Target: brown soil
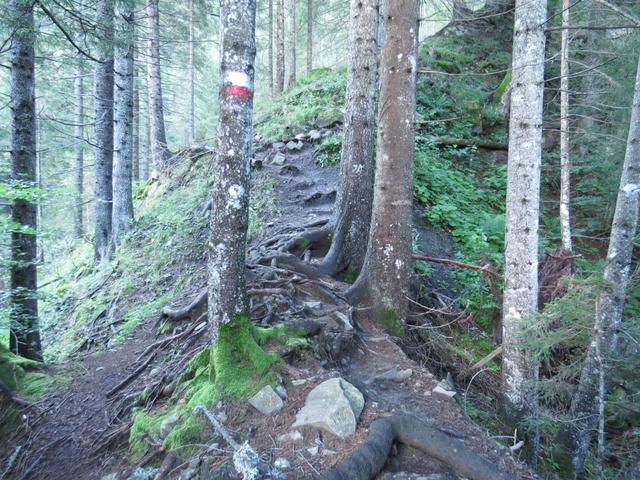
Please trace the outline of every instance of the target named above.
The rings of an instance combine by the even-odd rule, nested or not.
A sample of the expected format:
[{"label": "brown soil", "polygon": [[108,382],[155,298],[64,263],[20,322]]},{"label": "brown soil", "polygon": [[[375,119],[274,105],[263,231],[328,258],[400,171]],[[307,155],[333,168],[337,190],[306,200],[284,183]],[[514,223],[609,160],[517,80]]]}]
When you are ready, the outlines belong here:
[{"label": "brown soil", "polygon": [[[288,392],[286,407],[272,418],[260,415],[243,401],[224,405],[228,420],[224,425],[240,439],[247,439],[266,461],[285,457],[292,464],[285,476],[293,479],[314,478],[348,456],[366,438],[368,425],[377,417],[398,411],[410,413],[462,441],[472,450],[484,456],[516,478],[535,478],[512,458],[508,450],[487,437],[466,415],[454,399],[441,399],[430,393],[437,381],[427,370],[408,358],[389,336],[362,317],[358,321],[360,342],[332,362],[324,364],[309,353],[283,369],[283,382]],[[162,373],[151,374],[164,360],[171,359],[161,366],[177,369],[206,342],[206,334],[189,335],[172,345],[161,355],[154,356],[138,376],[111,398],[106,394],[129,376],[140,362],[139,357],[147,346],[158,340],[155,322],[139,327],[132,337],[113,350],[97,352],[71,359],[69,364],[49,367],[53,372],[73,376],[73,381],[68,386],[51,394],[34,408],[25,410],[25,423],[19,432],[0,446],[0,473],[17,446],[23,448],[6,479],[100,479],[109,473],[118,472],[118,479],[126,479],[135,466],[127,463],[126,440],[130,411],[122,400],[153,384]],[[273,165],[269,160],[270,148],[259,150],[256,157],[264,159],[264,172],[276,180],[276,206],[280,214],[261,237],[254,239],[254,245],[285,229],[328,218],[331,212],[337,180],[337,168],[321,168],[314,162],[312,146],[306,144],[301,151],[287,152],[285,165]],[[315,431],[304,431],[302,442],[278,444],[277,437],[290,432],[295,414],[302,406],[308,392],[321,381],[336,376],[341,376],[359,388],[367,401],[356,434],[344,442]],[[447,467],[414,450],[398,448],[396,457],[390,460],[390,468],[425,474],[440,473],[445,478],[457,478]],[[218,467],[229,460],[228,446],[220,444],[220,450],[202,456],[208,470]],[[402,382],[376,380],[376,375],[393,368],[413,370],[412,377]],[[295,387],[290,382],[295,378],[308,380],[304,385]],[[188,329],[191,323],[184,320],[180,328]],[[155,452],[161,454],[150,460],[162,461],[163,452]],[[177,478],[182,470],[176,469],[173,478]],[[333,288],[341,284],[330,281]]]}]

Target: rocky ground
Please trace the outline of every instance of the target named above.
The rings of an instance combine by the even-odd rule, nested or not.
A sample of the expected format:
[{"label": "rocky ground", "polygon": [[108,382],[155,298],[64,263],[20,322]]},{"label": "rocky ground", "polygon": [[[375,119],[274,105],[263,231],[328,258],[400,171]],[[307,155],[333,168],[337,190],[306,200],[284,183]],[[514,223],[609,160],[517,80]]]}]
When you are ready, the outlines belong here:
[{"label": "rocky ground", "polygon": [[[262,465],[268,465],[274,477],[297,479],[318,478],[349,457],[367,439],[371,423],[382,416],[400,413],[412,415],[416,421],[450,437],[452,446],[462,443],[467,450],[482,456],[509,478],[526,479],[535,477],[513,457],[510,449],[487,437],[466,415],[457,402],[465,394],[409,358],[391,337],[367,319],[366,311],[355,310],[340,296],[346,285],[334,279],[318,277],[294,264],[269,257],[276,238],[301,232],[309,225],[321,225],[331,214],[337,182],[337,168],[320,168],[314,160],[313,144],[329,129],[306,133],[291,141],[258,148],[253,168],[275,180],[275,205],[279,213],[264,232],[253,240],[249,255],[249,280],[264,287],[264,269],[275,269],[277,280],[286,282],[286,292],[280,291],[273,302],[261,303],[262,297],[252,299],[256,310],[262,313],[256,323],[267,326],[282,321],[310,324],[310,348],[279,350],[284,360],[277,388],[266,387],[250,400],[219,402],[214,410],[209,440],[194,456],[184,457],[180,452],[166,453],[156,444],[145,457],[132,464],[125,455],[131,408],[143,389],[159,399],[170,395],[172,382],[192,356],[206,345],[206,328],[201,309],[179,324],[169,335],[157,337],[153,323],[140,327],[131,338],[112,351],[96,352],[74,358],[73,364],[51,367],[74,377],[69,386],[24,412],[24,429],[1,449],[0,479],[95,479],[110,480],[242,478],[230,460],[245,441],[258,454]],[[416,449],[396,445],[379,478],[446,480],[461,478],[453,469]],[[440,256],[452,255],[451,241],[425,226],[420,246]],[[438,283],[431,286],[446,294],[447,270],[436,271]],[[324,252],[309,247],[299,254],[311,262]],[[181,419],[175,418],[162,424],[161,433],[166,435]],[[178,303],[187,305],[203,285],[194,285],[193,291]]]}]

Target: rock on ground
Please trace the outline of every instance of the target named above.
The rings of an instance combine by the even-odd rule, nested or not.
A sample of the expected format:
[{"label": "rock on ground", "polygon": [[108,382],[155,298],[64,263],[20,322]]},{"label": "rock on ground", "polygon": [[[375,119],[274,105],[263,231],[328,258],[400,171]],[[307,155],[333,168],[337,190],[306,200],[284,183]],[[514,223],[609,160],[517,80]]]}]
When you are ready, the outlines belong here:
[{"label": "rock on ground", "polygon": [[269,384],[248,400],[250,404],[264,415],[270,415],[280,410],[285,405],[282,399]]},{"label": "rock on ground", "polygon": [[346,438],[355,432],[358,419],[364,407],[364,398],[359,390],[342,378],[332,378],[316,386],[308,395],[304,406],[298,413],[293,427],[311,426],[332,434],[342,439]]}]

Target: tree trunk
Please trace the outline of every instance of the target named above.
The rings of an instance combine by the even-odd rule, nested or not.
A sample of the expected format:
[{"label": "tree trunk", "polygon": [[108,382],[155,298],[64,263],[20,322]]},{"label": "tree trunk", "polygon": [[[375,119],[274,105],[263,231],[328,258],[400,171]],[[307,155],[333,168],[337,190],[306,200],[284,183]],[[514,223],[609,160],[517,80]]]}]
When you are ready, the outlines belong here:
[{"label": "tree trunk", "polygon": [[285,73],[284,28],[284,0],[276,0],[276,68],[275,89],[275,93],[279,94],[283,92],[285,83]]},{"label": "tree trunk", "polygon": [[307,56],[306,61],[307,75],[313,70],[313,5],[312,0],[307,0]]},{"label": "tree trunk", "polygon": [[296,62],[296,41],[297,37],[296,6],[296,0],[290,0],[290,62],[289,60],[290,67],[290,71],[288,83],[288,89],[292,88],[296,82],[296,69],[297,71]]},{"label": "tree trunk", "polygon": [[133,142],[133,77],[134,25],[133,0],[116,0],[116,29],[118,41],[115,45],[115,86],[114,109],[114,142],[113,203],[112,240],[116,245],[131,228],[133,220],[132,185]]},{"label": "tree trunk", "polygon": [[96,263],[108,260],[110,256],[110,241],[112,226],[112,193],[113,143],[113,97],[114,93],[113,62],[113,17],[114,9],[112,0],[99,0],[97,4],[96,21],[100,44],[98,54],[101,63],[96,64],[94,75],[94,158],[95,196],[95,213],[94,258]]},{"label": "tree trunk", "polygon": [[145,135],[144,140],[144,156],[142,157],[141,170],[141,181],[145,182],[148,180],[150,173],[150,167],[152,162],[151,141],[151,126],[150,124],[149,113],[148,94],[146,95],[147,100],[145,112],[144,135]]},{"label": "tree trunk", "polygon": [[268,0],[268,63],[269,87],[271,95],[273,96],[275,91],[274,88],[274,74],[273,51],[273,0]]},{"label": "tree trunk", "polygon": [[217,147],[213,175],[214,180],[210,227],[209,250],[208,312],[212,333],[212,344],[216,343],[221,327],[248,311],[245,275],[245,255],[248,220],[249,179],[252,139],[252,123],[255,47],[255,0],[220,0],[221,59],[220,72],[219,113]]},{"label": "tree trunk", "polygon": [[348,293],[350,300],[373,307],[369,312],[391,332],[400,333],[407,310],[407,293],[409,274],[411,266],[412,240],[411,236],[415,126],[415,95],[417,59],[419,0],[396,0],[384,3],[384,40],[381,59],[380,102],[381,107],[378,120],[378,151],[372,215],[367,250],[363,266],[355,283]]},{"label": "tree trunk", "polygon": [[574,472],[574,479],[580,477],[593,433],[604,411],[605,393],[604,387],[610,367],[609,360],[616,348],[617,340],[617,333],[620,328],[631,268],[631,262],[638,221],[640,185],[640,59],[639,61],[625,157],[612,226],[606,264],[604,271],[604,279],[609,285],[609,289],[599,295],[596,301],[594,330],[592,342],[588,350],[577,391],[572,398],[570,413],[571,422],[564,423],[559,438],[572,454],[571,462]]},{"label": "tree trunk", "polygon": [[133,147],[132,170],[132,180],[134,183],[140,181],[140,105],[139,88],[136,57],[134,51],[133,72]]},{"label": "tree trunk", "polygon": [[538,292],[538,239],[543,100],[546,5],[546,0],[517,0],[515,15],[512,69],[513,73],[509,130],[508,167],[505,242],[505,280],[503,304],[503,344],[502,371],[506,413],[514,423],[519,423],[525,415],[533,412],[536,404],[531,391],[531,383],[537,376],[537,369],[527,354],[520,346],[522,329],[527,325],[530,315],[537,310]]},{"label": "tree trunk", "polygon": [[189,87],[188,138],[188,144],[192,146],[195,142],[195,49],[194,43],[195,39],[194,4],[194,0],[189,0],[189,15],[190,13],[189,23]]},{"label": "tree trunk", "polygon": [[560,220],[562,247],[564,252],[568,254],[572,253],[572,244],[570,214],[570,182],[571,176],[570,172],[571,168],[569,132],[569,77],[570,73],[569,60],[569,25],[570,7],[569,0],[563,0],[562,24],[563,28],[561,35],[561,70],[560,93],[561,126],[560,137],[560,155],[561,173],[559,214]]},{"label": "tree trunk", "polygon": [[321,272],[331,275],[346,269],[356,273],[360,271],[367,249],[367,240],[370,227],[375,165],[375,104],[377,89],[377,77],[379,0],[351,0],[350,10],[349,45],[350,57],[347,84],[346,112],[344,118],[344,137],[342,142],[340,183],[335,207],[329,226],[333,231],[331,246],[320,267]]},{"label": "tree trunk", "polygon": [[[10,0],[8,7],[14,20],[14,33],[11,38],[10,61],[10,98],[12,121],[11,154],[11,178],[13,182],[22,182],[25,186],[33,187],[36,181],[36,127],[34,50],[35,32],[33,12],[33,3],[19,0]],[[12,220],[15,224],[26,228],[13,229],[11,236],[10,299],[11,308],[10,319],[10,351],[28,358],[41,360],[42,356],[38,319],[36,255],[37,257],[37,209],[36,204],[25,199],[18,198],[12,201]]]},{"label": "tree trunk", "polygon": [[149,114],[151,141],[152,163],[152,167],[158,167],[169,158],[169,152],[167,146],[164,119],[161,80],[159,33],[159,13],[158,6],[159,0],[149,0],[147,7],[148,49],[148,55],[147,72],[149,91]]},{"label": "tree trunk", "polygon": [[74,91],[75,103],[74,120],[75,124],[74,129],[74,149],[75,163],[74,167],[75,179],[74,226],[74,234],[76,238],[81,239],[84,235],[83,208],[84,178],[84,91],[83,79],[84,72],[82,60],[78,55],[77,62],[78,62],[76,79],[74,81]]}]

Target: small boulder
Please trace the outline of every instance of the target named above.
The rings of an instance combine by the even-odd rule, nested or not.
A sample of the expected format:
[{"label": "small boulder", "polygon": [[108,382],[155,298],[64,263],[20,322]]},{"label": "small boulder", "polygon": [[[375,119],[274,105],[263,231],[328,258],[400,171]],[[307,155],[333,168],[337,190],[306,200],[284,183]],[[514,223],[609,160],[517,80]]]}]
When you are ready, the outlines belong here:
[{"label": "small boulder", "polygon": [[308,134],[309,139],[313,141],[314,141],[318,140],[322,138],[322,134],[319,130],[315,129],[312,129]]},{"label": "small boulder", "polygon": [[297,150],[298,151],[302,149],[304,145],[303,142],[299,141],[292,141],[294,140],[290,141],[286,144],[286,148],[291,151]]},{"label": "small boulder", "polygon": [[308,395],[304,406],[298,413],[293,427],[311,426],[332,434],[342,439],[346,438],[355,432],[358,419],[364,407],[364,399],[360,391],[342,378],[332,378],[315,387]]},{"label": "small boulder", "polygon": [[286,470],[290,468],[291,466],[290,462],[285,458],[277,458],[274,462],[274,466],[277,468],[281,470]]},{"label": "small boulder", "polygon": [[380,374],[375,377],[379,380],[384,380],[398,382],[402,382],[408,379],[412,376],[412,369],[399,370],[397,369],[391,369]]},{"label": "small boulder", "polygon": [[260,412],[265,415],[270,415],[280,410],[284,405],[283,401],[270,385],[268,385],[262,389],[249,400],[249,403]]},{"label": "small boulder", "polygon": [[271,164],[281,166],[285,164],[286,159],[285,155],[279,152],[272,157]]},{"label": "small boulder", "polygon": [[432,389],[432,393],[442,398],[448,399],[452,398],[456,395],[456,391],[452,389],[452,387],[445,381],[440,381],[436,387]]},{"label": "small boulder", "polygon": [[272,148],[275,150],[279,151],[285,148],[285,143],[283,142],[276,142],[272,144]]}]

